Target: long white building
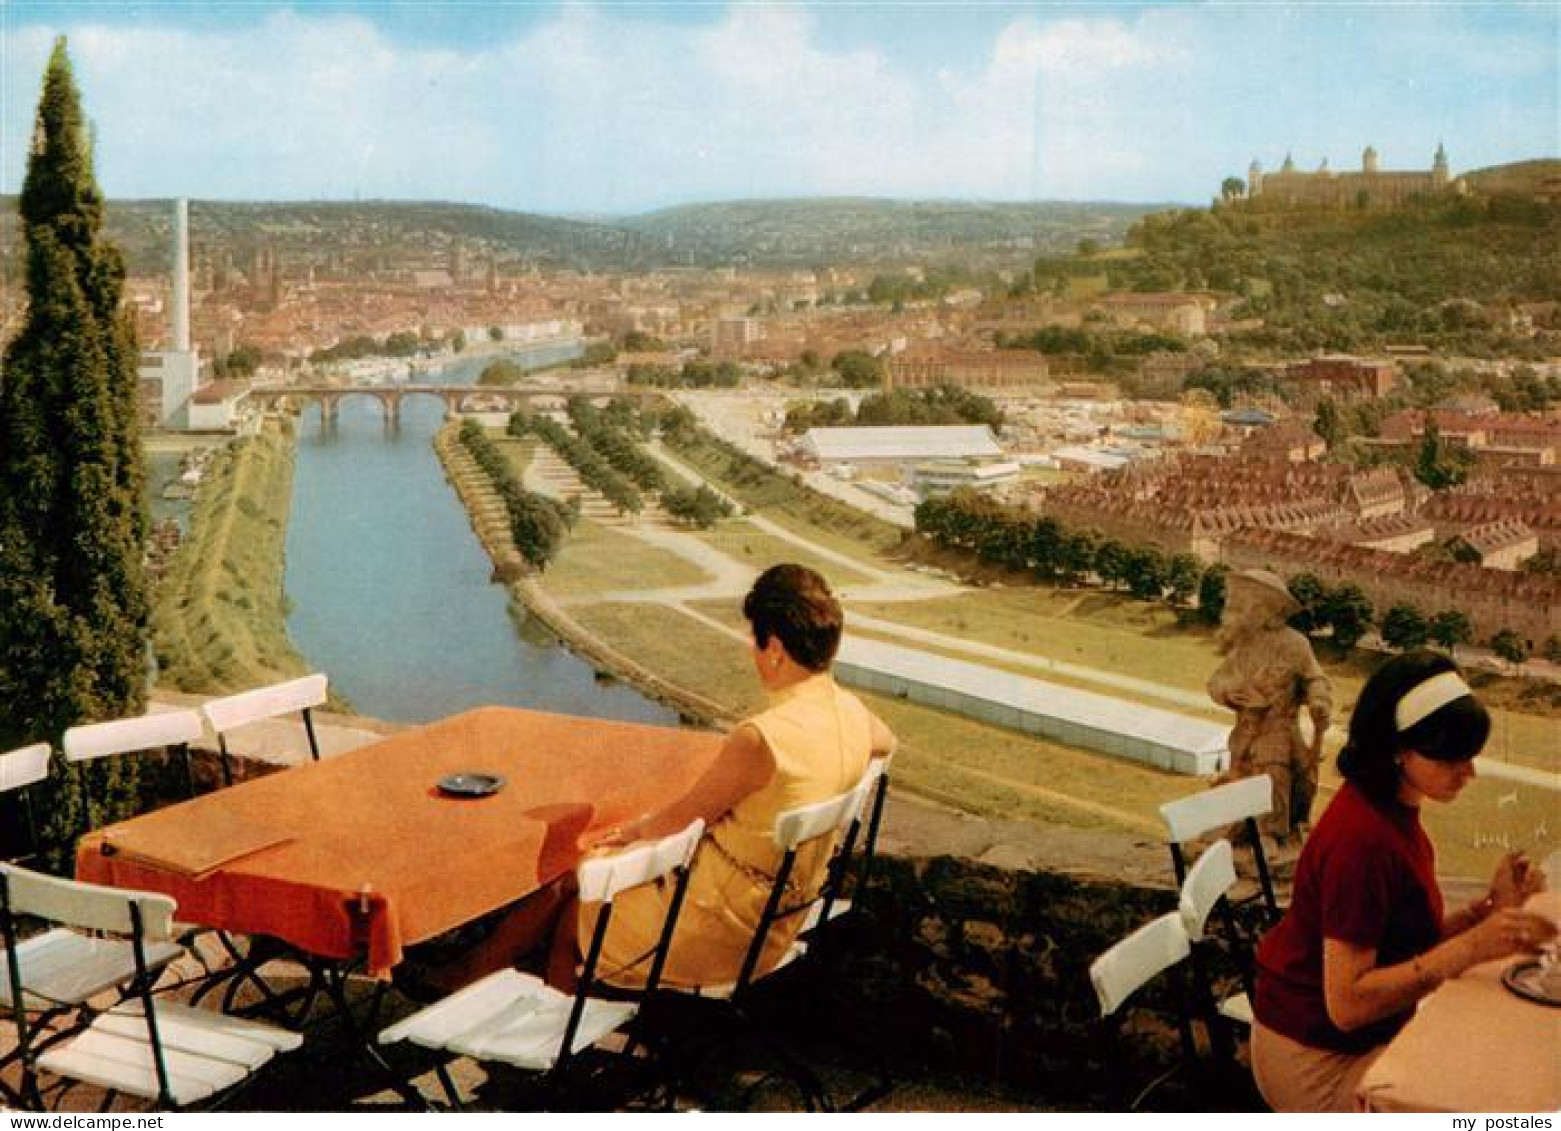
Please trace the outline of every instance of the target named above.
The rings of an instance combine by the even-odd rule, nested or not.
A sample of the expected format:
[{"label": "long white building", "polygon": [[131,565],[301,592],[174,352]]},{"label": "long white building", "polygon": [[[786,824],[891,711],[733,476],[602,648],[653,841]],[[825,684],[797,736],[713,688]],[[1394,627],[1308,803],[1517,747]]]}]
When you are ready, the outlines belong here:
[{"label": "long white building", "polygon": [[846,462],[856,464],[919,462],[934,460],[1000,459],[1002,452],[989,426],[974,426],[908,426],[811,428],[803,438],[799,447],[802,453],[822,464]]},{"label": "long white building", "polygon": [[846,637],[834,665],[838,678],[848,685],[956,713],[982,722],[1048,738],[1062,743],[1143,763],[1173,772],[1204,776],[1224,771],[1228,765],[1228,726],[1158,708],[875,640]]}]

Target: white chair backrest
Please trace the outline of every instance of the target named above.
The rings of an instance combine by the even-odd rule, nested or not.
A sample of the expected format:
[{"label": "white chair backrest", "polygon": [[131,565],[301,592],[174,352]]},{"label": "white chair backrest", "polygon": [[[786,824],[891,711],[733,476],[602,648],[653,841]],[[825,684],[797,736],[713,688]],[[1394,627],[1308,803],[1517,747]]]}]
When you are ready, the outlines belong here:
[{"label": "white chair backrest", "polygon": [[1104,1017],[1114,1013],[1131,995],[1157,975],[1190,955],[1190,944],[1179,913],[1171,912],[1152,921],[1112,946],[1091,963],[1089,974]]},{"label": "white chair backrest", "polygon": [[192,709],[149,714],[141,717],[73,727],[65,732],[62,746],[67,761],[78,762],[113,755],[187,743],[199,740],[203,732],[200,716]]},{"label": "white chair backrest", "polygon": [[847,827],[860,811],[871,783],[866,776],[850,790],[827,800],[785,811],[777,815],[774,832],[775,843],[783,851],[791,851],[803,844]]},{"label": "white chair backrest", "polygon": [[35,916],[52,922],[82,929],[127,934],[133,930],[130,907],[133,902],[140,905],[144,939],[161,942],[171,936],[176,901],[166,895],[95,885],[47,875],[0,862],[0,873],[4,874],[12,913]]},{"label": "white chair backrest", "polygon": [[608,902],[621,892],[666,876],[679,867],[687,867],[692,860],[704,830],[704,822],[697,818],[681,831],[647,844],[637,846],[615,855],[591,859],[578,866],[577,873],[580,899],[585,902]]},{"label": "white chair backrest", "polygon": [[1231,841],[1222,838],[1205,850],[1189,870],[1181,889],[1179,907],[1184,929],[1193,943],[1203,941],[1208,916],[1221,898],[1236,882]]},{"label": "white chair backrest", "polygon": [[1224,784],[1162,805],[1160,811],[1169,831],[1169,841],[1176,843],[1185,842],[1212,830],[1252,817],[1262,816],[1272,810],[1272,780],[1264,773]]},{"label": "white chair backrest", "polygon": [[47,776],[49,768],[50,746],[46,743],[39,743],[0,754],[0,793],[17,790],[42,780]]},{"label": "white chair backrest", "polygon": [[209,701],[201,708],[216,733],[220,734],[249,723],[324,705],[328,694],[328,678],[323,672]]}]

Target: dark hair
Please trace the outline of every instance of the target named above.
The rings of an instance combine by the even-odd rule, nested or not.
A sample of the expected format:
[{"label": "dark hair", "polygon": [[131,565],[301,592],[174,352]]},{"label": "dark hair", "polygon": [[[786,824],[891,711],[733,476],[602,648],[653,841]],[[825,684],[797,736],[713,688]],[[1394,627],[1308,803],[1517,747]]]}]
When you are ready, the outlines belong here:
[{"label": "dark hair", "polygon": [[820,672],[828,667],[838,649],[843,627],[843,612],[824,579],[813,570],[794,564],[780,564],[767,569],[755,582],[743,603],[743,613],[752,626],[755,641],[762,649],[772,636],[779,638],[787,653],[794,661],[811,671]]},{"label": "dark hair", "polygon": [[1451,701],[1399,733],[1395,716],[1398,704],[1411,690],[1438,674],[1460,670],[1447,656],[1427,650],[1416,650],[1397,655],[1379,667],[1363,687],[1350,719],[1347,740],[1337,759],[1340,772],[1378,802],[1390,801],[1396,796],[1401,775],[1398,759],[1406,749],[1438,761],[1462,761],[1478,755],[1489,734],[1491,722],[1487,709],[1471,694]]}]

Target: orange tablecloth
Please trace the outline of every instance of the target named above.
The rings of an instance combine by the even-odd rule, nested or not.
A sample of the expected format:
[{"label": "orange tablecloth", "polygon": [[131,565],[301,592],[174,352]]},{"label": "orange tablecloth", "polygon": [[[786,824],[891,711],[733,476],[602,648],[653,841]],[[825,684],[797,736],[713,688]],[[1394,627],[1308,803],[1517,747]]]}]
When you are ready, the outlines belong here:
[{"label": "orange tablecloth", "polygon": [[[77,874],[82,880],[165,893],[177,899],[179,920],[239,933],[273,935],[322,958],[365,956],[371,972],[384,973],[400,960],[405,945],[420,943],[515,900],[571,869],[579,861],[578,835],[588,827],[615,824],[680,796],[712,761],[722,739],[712,734],[492,707],[474,710],[339,756],[260,778],[91,833],[78,846]],[[446,798],[435,787],[438,779],[457,771],[486,771],[508,779],[500,792],[480,799]]]},{"label": "orange tablecloth", "polygon": [[[1509,958],[1479,965],[1434,990],[1365,1075],[1360,1089],[1368,1110],[1388,1112],[1553,1112],[1561,1108],[1561,1008],[1527,1001],[1504,988],[1501,973],[1518,959]],[[1543,893],[1529,903],[1534,909],[1553,915],[1561,914],[1561,893]]]}]

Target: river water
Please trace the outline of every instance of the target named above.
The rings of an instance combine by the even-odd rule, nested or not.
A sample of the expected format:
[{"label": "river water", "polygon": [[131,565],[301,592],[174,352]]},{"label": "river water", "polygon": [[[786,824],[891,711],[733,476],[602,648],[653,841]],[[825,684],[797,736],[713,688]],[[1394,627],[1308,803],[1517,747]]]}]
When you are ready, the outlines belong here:
[{"label": "river water", "polygon": [[[430,440],[442,421],[443,404],[433,397],[404,398],[399,429],[387,429],[378,400],[351,396],[341,402],[335,429],[321,430],[317,405],[307,407],[299,420],[294,492],[287,544],[286,591],[292,603],[287,628],[297,648],[361,714],[395,721],[424,722],[482,704],[504,704],[595,717],[663,723],[676,722],[675,714],[625,685],[596,679],[591,667],[551,640],[517,608],[513,617],[505,587],[489,582],[491,565],[433,451]],[[464,360],[420,379],[427,383],[469,383],[491,358]],[[559,359],[546,354],[523,359],[538,365]]]}]

